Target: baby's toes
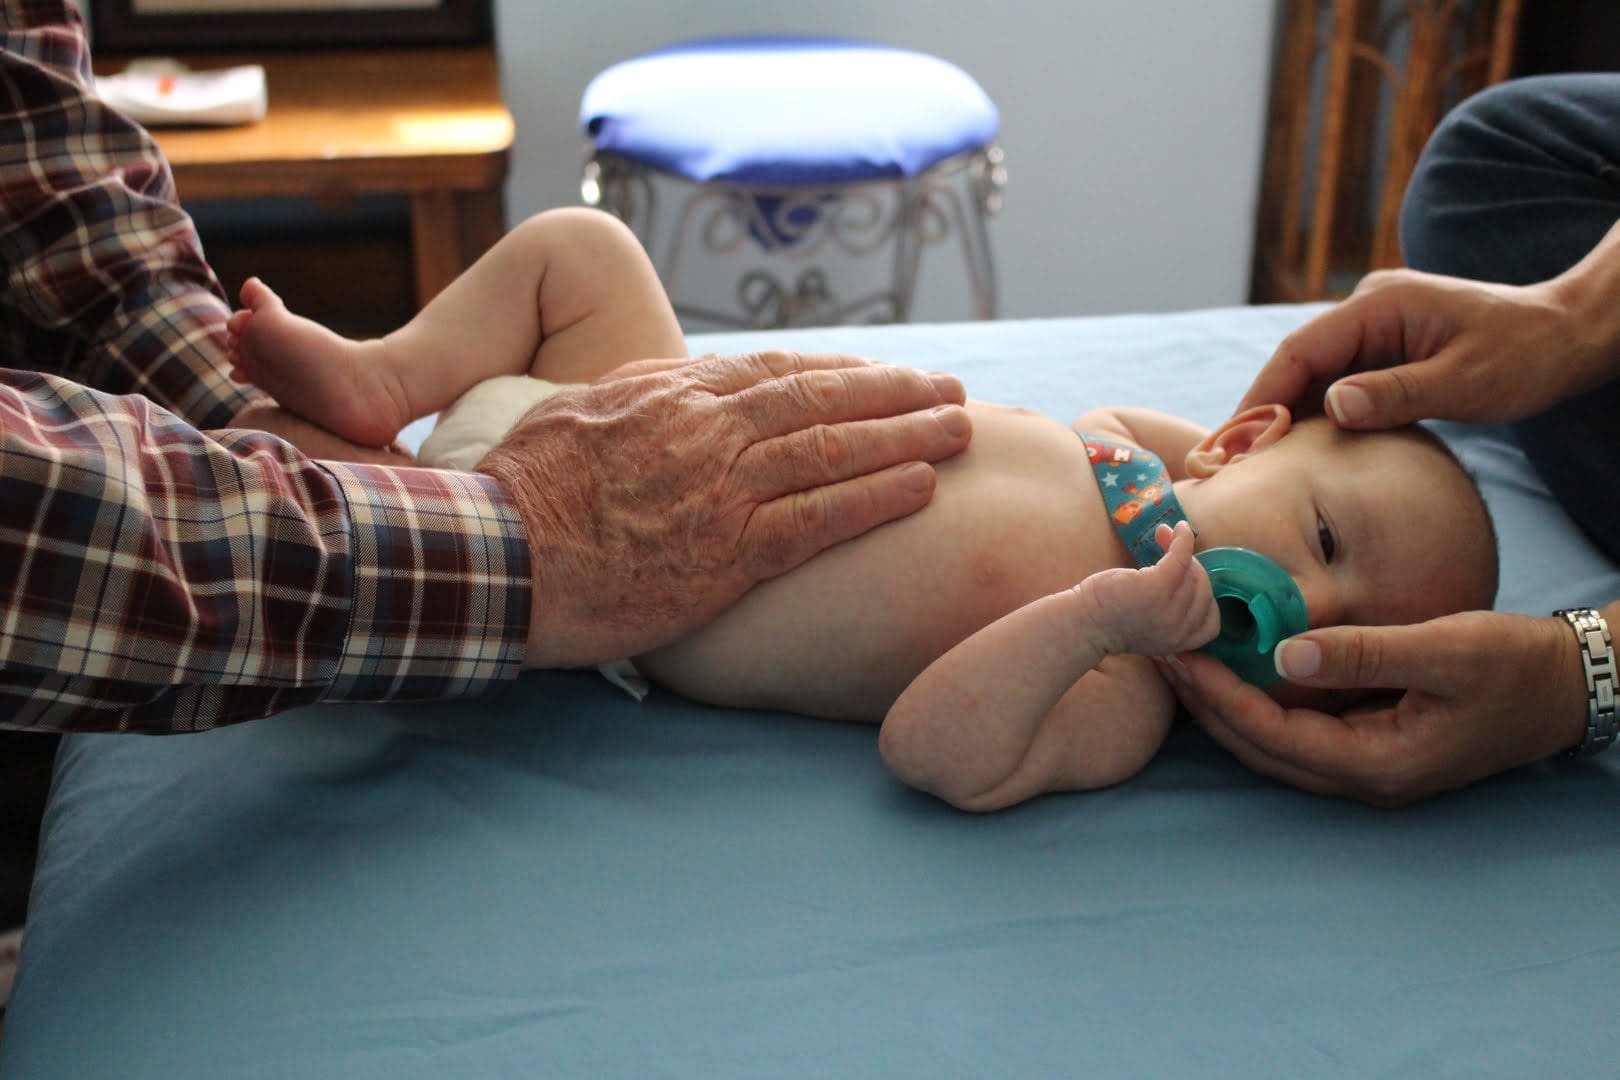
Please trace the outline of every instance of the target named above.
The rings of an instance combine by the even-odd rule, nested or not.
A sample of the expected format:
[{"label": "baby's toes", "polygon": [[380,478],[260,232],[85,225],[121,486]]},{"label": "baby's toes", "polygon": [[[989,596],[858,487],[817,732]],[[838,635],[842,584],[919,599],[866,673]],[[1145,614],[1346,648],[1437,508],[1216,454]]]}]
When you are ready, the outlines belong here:
[{"label": "baby's toes", "polygon": [[282,305],[278,295],[258,277],[250,277],[244,281],[239,291],[240,301],[244,308],[254,312]]}]

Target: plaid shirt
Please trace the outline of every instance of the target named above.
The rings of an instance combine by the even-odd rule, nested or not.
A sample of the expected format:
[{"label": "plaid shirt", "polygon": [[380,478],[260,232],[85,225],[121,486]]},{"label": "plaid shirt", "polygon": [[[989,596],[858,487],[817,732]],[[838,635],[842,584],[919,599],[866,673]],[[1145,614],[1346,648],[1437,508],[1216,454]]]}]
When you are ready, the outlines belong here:
[{"label": "plaid shirt", "polygon": [[66,0],[0,0],[0,349],[0,670],[0,727],[165,732],[203,729],[314,702],[470,695],[517,672],[529,624],[531,573],[525,528],[499,487],[485,475],[312,461],[273,435],[221,428],[257,394],[227,379],[223,329],[229,310],[187,216],[176,204],[170,171],[147,132],[93,96],[83,22]]}]

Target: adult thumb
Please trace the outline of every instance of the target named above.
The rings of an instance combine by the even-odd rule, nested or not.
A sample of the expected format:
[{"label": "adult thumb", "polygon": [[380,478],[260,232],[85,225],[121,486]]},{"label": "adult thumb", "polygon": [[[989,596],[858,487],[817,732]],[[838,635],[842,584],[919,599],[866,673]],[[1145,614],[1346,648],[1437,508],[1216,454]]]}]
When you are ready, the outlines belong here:
[{"label": "adult thumb", "polygon": [[1367,627],[1348,625],[1315,629],[1282,642],[1275,654],[1277,672],[1291,681],[1307,686],[1335,689],[1435,690],[1448,683],[1441,670],[1450,658],[1443,643],[1435,641],[1432,630],[1423,624]]},{"label": "adult thumb", "polygon": [[1326,392],[1325,406],[1330,416],[1340,427],[1355,430],[1368,430],[1394,427],[1437,416],[1444,397],[1440,392],[1441,375],[1433,359],[1372,371],[1361,372],[1334,382]]}]

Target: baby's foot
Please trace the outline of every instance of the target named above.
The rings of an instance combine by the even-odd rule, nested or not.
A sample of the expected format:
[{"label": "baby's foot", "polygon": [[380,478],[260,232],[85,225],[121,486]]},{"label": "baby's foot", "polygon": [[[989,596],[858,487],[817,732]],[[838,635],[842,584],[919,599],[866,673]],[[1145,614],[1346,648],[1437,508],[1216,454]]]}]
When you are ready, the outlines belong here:
[{"label": "baby's foot", "polygon": [[365,446],[387,446],[410,419],[407,394],[385,357],[385,347],[381,341],[353,341],[288,310],[278,295],[257,278],[249,278],[242,287],[240,297],[243,307],[231,315],[227,328],[233,363],[232,377],[258,385],[290,411],[354,443]]}]

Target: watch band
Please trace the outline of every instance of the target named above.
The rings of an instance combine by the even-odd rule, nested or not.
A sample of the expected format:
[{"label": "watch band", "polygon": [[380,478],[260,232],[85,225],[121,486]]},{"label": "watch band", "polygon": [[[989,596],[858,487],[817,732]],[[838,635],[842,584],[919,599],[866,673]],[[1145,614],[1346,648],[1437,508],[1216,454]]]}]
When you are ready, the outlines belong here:
[{"label": "watch band", "polygon": [[1620,726],[1620,719],[1617,715],[1615,694],[1617,673],[1611,635],[1606,621],[1598,611],[1588,608],[1560,609],[1554,613],[1564,618],[1573,630],[1580,648],[1587,691],[1588,719],[1586,735],[1582,744],[1569,750],[1570,756],[1588,756],[1602,752],[1614,742]]}]

